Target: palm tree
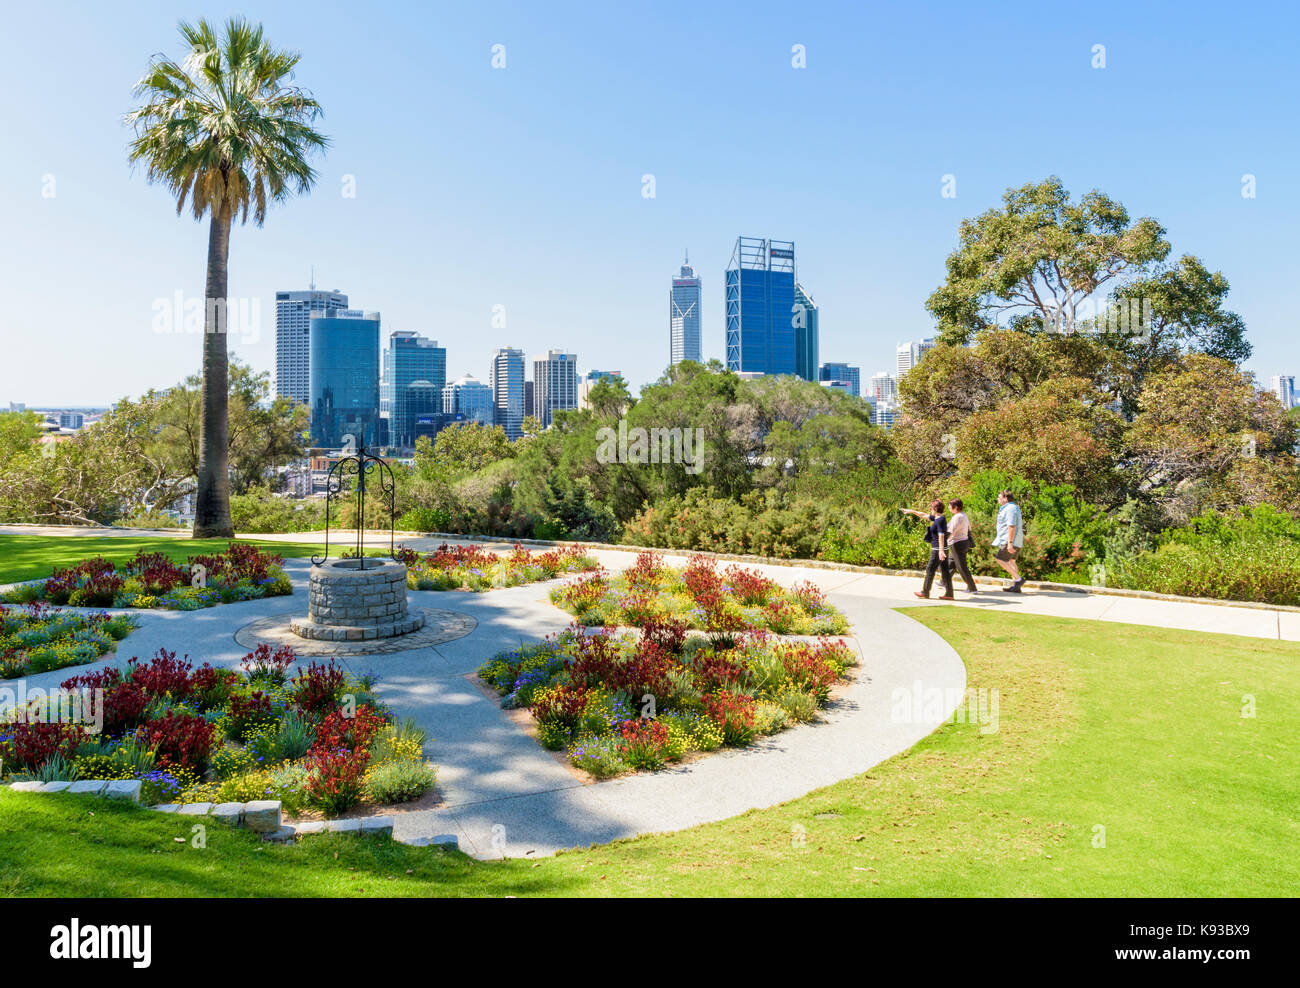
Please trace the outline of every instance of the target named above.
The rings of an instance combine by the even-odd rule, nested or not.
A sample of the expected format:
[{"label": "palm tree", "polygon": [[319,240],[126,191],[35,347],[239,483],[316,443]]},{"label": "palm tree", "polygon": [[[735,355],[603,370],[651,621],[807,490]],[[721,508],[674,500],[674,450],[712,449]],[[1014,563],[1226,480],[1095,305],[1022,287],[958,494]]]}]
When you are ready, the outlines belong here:
[{"label": "palm tree", "polygon": [[133,92],[144,103],[125,119],[134,129],[128,160],[146,163],[148,182],[162,182],[176,197],[178,215],[188,202],[196,221],[210,216],[203,339],[201,441],[193,538],[233,536],[229,499],[227,398],[228,368],[225,310],[228,288],[228,256],[231,225],[236,216],[246,223],[251,209],[255,224],[263,225],[268,203],[310,191],[317,176],[307,157],[328,147],[328,139],[311,127],[322,110],[308,92],[290,84],[299,53],[274,49],[264,38],[261,26],[231,18],[220,39],[208,21],[180,22],[179,31],[189,51],[181,63],[157,55]]}]

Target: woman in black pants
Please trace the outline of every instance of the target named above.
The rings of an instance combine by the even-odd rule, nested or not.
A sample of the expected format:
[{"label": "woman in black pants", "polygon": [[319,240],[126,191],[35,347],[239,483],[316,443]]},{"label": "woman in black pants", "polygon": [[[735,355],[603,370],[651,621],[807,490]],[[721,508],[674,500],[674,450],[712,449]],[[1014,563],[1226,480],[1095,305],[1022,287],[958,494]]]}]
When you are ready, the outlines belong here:
[{"label": "woman in black pants", "polygon": [[954,600],[951,569],[948,557],[948,532],[943,502],[938,499],[930,503],[931,514],[927,514],[912,509],[902,508],[903,512],[927,520],[928,524],[925,537],[931,547],[931,551],[922,590],[914,592],[916,596],[924,599],[928,598],[936,571],[940,573],[944,588],[944,594],[938,599],[945,600]]},{"label": "woman in black pants", "polygon": [[963,501],[959,498],[954,498],[949,501],[949,506],[953,513],[949,527],[949,546],[951,557],[950,570],[959,573],[965,581],[967,592],[973,594],[979,593],[967,563],[967,554],[974,544],[970,521],[964,510]]}]

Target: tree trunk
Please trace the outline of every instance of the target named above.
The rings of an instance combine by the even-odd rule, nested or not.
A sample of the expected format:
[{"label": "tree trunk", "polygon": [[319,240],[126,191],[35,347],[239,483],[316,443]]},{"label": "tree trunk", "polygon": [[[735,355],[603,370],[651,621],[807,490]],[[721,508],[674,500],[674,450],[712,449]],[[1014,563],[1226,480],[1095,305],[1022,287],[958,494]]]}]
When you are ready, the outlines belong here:
[{"label": "tree trunk", "polygon": [[229,207],[211,215],[206,280],[202,380],[200,451],[197,479],[195,520],[192,534],[194,538],[233,537],[234,532],[230,514],[228,458],[228,394],[227,309],[229,240],[232,217]]}]

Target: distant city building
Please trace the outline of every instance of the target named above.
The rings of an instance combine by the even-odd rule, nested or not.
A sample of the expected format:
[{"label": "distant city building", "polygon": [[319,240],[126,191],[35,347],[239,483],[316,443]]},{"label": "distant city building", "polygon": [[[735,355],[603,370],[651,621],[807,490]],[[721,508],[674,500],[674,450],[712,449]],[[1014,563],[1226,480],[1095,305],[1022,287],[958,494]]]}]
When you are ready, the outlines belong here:
[{"label": "distant city building", "polygon": [[884,428],[889,428],[893,426],[900,412],[896,405],[881,402],[873,404],[873,423],[878,426]]},{"label": "distant city building", "polygon": [[436,439],[437,434],[447,427],[466,423],[469,419],[462,413],[446,413],[439,411],[433,411],[428,413],[422,413],[416,416],[415,422],[416,438],[427,436],[431,439]]},{"label": "distant city building", "polygon": [[898,397],[898,383],[897,378],[885,371],[881,371],[870,378],[868,396],[877,402],[894,403]]},{"label": "distant city building", "polygon": [[526,414],[525,395],[525,366],[523,350],[509,347],[496,349],[491,359],[489,383],[493,393],[494,415],[495,424],[502,426],[508,438],[514,440],[522,435],[522,421]]},{"label": "distant city building", "polygon": [[823,380],[819,382],[822,386],[833,390],[837,390],[849,395],[853,395],[851,382],[844,380]]},{"label": "distant city building", "polygon": [[578,409],[590,408],[588,395],[597,382],[603,378],[617,378],[622,379],[621,371],[613,371],[591,370],[579,381],[578,398]]},{"label": "distant city building", "polygon": [[348,309],[348,296],[335,291],[318,291],[313,288],[305,291],[280,291],[276,293],[276,371],[275,380],[276,394],[288,397],[299,403],[309,402],[311,393],[310,376],[310,319],[312,315],[327,315]]},{"label": "distant city building", "polygon": [[856,397],[861,397],[861,368],[843,363],[830,362],[821,364],[818,373],[818,380],[825,382],[847,382],[849,386],[848,392]]},{"label": "distant city building", "polygon": [[308,397],[311,405],[310,434],[312,445],[325,448],[338,448],[348,445],[375,445],[379,438],[380,314],[345,309],[326,315],[314,314],[309,321],[310,386]]},{"label": "distant city building", "polygon": [[898,344],[896,350],[897,358],[897,377],[899,381],[913,367],[919,364],[921,360],[935,345],[935,339],[931,338],[915,342],[907,342]]},{"label": "distant city building", "polygon": [[670,363],[675,365],[685,360],[702,362],[702,339],[701,322],[702,282],[690,265],[688,253],[677,277],[673,279],[670,291]]},{"label": "distant city building", "polygon": [[533,380],[526,380],[524,388],[525,396],[524,401],[525,417],[531,416],[537,418],[537,413],[535,401],[535,389]]},{"label": "distant city building", "polygon": [[414,448],[415,437],[415,417],[420,412],[441,411],[440,407],[426,408],[427,395],[423,392],[412,401],[411,388],[417,383],[439,395],[446,382],[446,348],[438,346],[437,341],[423,337],[412,331],[396,331],[390,334],[389,345],[385,351],[381,397],[381,414],[386,413],[389,426],[388,445],[406,449]]},{"label": "distant city building", "polygon": [[[724,277],[725,365],[731,371],[764,374],[797,374],[800,367],[795,325],[795,244],[791,242],[739,237]],[[806,333],[802,338],[805,362],[808,341]]]},{"label": "distant city building", "polygon": [[533,359],[534,413],[544,428],[551,426],[555,411],[576,409],[578,405],[578,378],[575,354],[554,349]]},{"label": "distant city building", "polygon": [[59,412],[57,418],[59,428],[70,430],[80,430],[84,424],[84,415],[79,412]]},{"label": "distant city building", "polygon": [[26,407],[25,403],[13,402],[9,402],[9,412],[22,412],[26,411]]},{"label": "distant city building", "polygon": [[794,292],[792,319],[795,336],[795,374],[804,380],[813,381],[818,380],[819,351],[819,308],[808,291],[796,281]]},{"label": "distant city building", "polygon": [[490,426],[494,424],[493,390],[490,386],[478,380],[471,374],[466,374],[444,387],[442,394],[442,412],[449,415],[463,414],[467,420]]},{"label": "distant city building", "polygon": [[1297,392],[1294,375],[1273,375],[1271,383],[1271,389],[1283,407],[1289,409],[1300,404],[1300,392]]}]

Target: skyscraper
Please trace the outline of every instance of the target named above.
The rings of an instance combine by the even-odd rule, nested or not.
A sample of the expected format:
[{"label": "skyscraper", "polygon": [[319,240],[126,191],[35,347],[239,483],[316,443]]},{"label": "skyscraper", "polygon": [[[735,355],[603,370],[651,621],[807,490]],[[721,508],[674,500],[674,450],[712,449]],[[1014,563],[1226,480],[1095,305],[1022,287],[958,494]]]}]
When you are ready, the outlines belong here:
[{"label": "skyscraper", "polygon": [[792,319],[795,333],[795,374],[807,381],[816,381],[818,377],[819,347],[819,308],[808,291],[796,281],[794,292]]},{"label": "skyscraper", "polygon": [[378,440],[379,412],[380,314],[345,309],[326,315],[318,313],[310,318],[310,435],[313,445],[329,448],[375,444]]},{"label": "skyscraper", "polygon": [[593,387],[603,378],[622,378],[621,371],[613,371],[591,370],[580,380],[578,390],[578,407],[582,409],[590,407],[588,397]]},{"label": "skyscraper", "polygon": [[856,397],[861,397],[861,368],[843,363],[830,362],[822,364],[819,369],[818,380],[825,382],[842,382],[848,385],[847,392]]},{"label": "skyscraper", "polygon": [[[725,275],[724,293],[726,366],[731,371],[770,374],[797,374],[800,367],[795,328],[795,255],[793,243],[739,236]],[[807,335],[802,338],[806,361]]]},{"label": "skyscraper", "polygon": [[425,408],[427,397],[412,395],[412,386],[418,383],[429,386],[439,394],[446,382],[446,349],[438,346],[437,341],[423,337],[412,331],[394,331],[390,336],[389,346],[384,352],[383,386],[381,400],[381,412],[388,412],[390,445],[405,449],[414,448],[416,435],[415,426],[418,413],[439,410]]},{"label": "skyscraper", "polygon": [[935,338],[928,338],[917,342],[913,341],[898,344],[896,349],[897,357],[897,378],[901,379],[910,369],[918,364],[927,352],[934,348]]},{"label": "skyscraper", "polygon": [[670,293],[670,362],[674,365],[684,360],[702,361],[701,311],[702,293],[701,282],[690,265],[688,254],[677,278],[673,278]]},{"label": "skyscraper", "polygon": [[551,426],[555,411],[574,409],[578,408],[578,376],[576,366],[576,355],[552,348],[543,356],[533,357],[533,374],[535,413],[544,428]]},{"label": "skyscraper", "polygon": [[521,423],[525,415],[532,411],[525,412],[525,368],[523,350],[509,347],[496,349],[491,359],[489,383],[493,393],[494,423],[503,427],[508,438],[514,440],[522,435]]},{"label": "skyscraper", "polygon": [[1284,408],[1290,409],[1300,403],[1300,392],[1297,392],[1294,375],[1273,375],[1270,388]]},{"label": "skyscraper", "polygon": [[318,291],[313,287],[305,291],[277,291],[276,296],[276,393],[302,404],[310,400],[310,317],[314,314],[328,315],[348,308],[348,296],[335,291]]},{"label": "skyscraper", "polygon": [[891,404],[896,402],[898,394],[897,379],[885,371],[881,371],[874,375],[870,380],[868,396],[877,402]]},{"label": "skyscraper", "polygon": [[443,412],[448,415],[463,414],[468,420],[489,426],[494,424],[493,392],[491,387],[479,381],[472,374],[466,374],[443,387]]}]

